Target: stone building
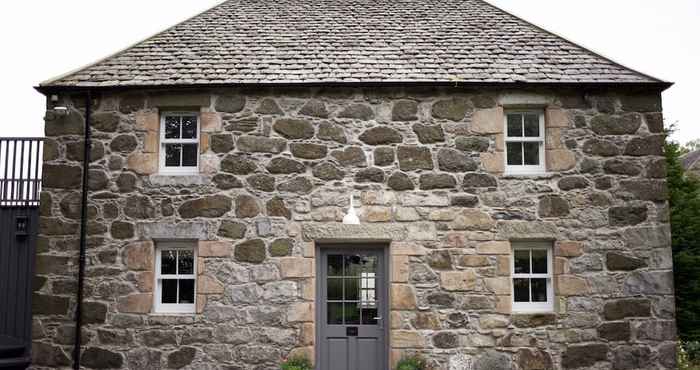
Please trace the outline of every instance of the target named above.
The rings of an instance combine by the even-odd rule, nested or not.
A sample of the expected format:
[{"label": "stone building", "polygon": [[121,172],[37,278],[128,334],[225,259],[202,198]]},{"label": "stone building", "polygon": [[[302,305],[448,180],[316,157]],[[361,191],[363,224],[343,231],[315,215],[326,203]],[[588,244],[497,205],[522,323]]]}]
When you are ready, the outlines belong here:
[{"label": "stone building", "polygon": [[[69,368],[76,343],[76,312],[81,311],[79,365],[98,369],[277,369],[283,358],[304,355],[315,361],[319,370],[387,370],[401,358],[417,354],[427,359],[430,369],[675,369],[674,302],[660,95],[670,84],[625,67],[479,0],[441,1],[231,0],[97,63],[41,84],[37,89],[47,96],[41,226],[34,300],[34,369]],[[85,138],[90,140],[86,187],[85,228],[80,227]],[[343,224],[352,198],[360,224]],[[78,298],[80,275],[84,278],[82,302]]]},{"label": "stone building", "polygon": [[694,176],[700,177],[700,150],[696,150],[687,154],[681,158],[682,162],[682,165],[686,171],[690,174]]}]

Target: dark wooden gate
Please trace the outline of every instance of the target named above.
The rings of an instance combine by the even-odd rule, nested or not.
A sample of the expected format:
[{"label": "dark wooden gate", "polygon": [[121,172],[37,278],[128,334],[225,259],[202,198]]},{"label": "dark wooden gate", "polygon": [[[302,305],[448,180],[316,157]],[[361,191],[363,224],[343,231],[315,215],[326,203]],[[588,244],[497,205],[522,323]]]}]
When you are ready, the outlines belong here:
[{"label": "dark wooden gate", "polygon": [[42,140],[38,138],[0,138],[0,369],[23,369],[29,364],[31,356],[31,338],[32,316],[31,302],[36,242],[38,232],[39,212],[39,197],[41,186],[41,172]]}]

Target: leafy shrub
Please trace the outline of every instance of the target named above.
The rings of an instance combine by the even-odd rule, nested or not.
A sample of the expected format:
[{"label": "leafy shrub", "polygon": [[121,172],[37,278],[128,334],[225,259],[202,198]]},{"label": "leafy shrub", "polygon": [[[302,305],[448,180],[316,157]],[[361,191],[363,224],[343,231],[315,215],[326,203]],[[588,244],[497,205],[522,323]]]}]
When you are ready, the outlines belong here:
[{"label": "leafy shrub", "polygon": [[282,363],[280,369],[283,370],[312,370],[313,368],[311,364],[310,360],[304,357],[294,357],[286,360]]},{"label": "leafy shrub", "polygon": [[680,342],[678,350],[678,370],[700,370],[700,342]]},{"label": "leafy shrub", "polygon": [[426,370],[426,365],[425,361],[421,358],[417,356],[407,357],[402,359],[398,362],[396,370]]}]

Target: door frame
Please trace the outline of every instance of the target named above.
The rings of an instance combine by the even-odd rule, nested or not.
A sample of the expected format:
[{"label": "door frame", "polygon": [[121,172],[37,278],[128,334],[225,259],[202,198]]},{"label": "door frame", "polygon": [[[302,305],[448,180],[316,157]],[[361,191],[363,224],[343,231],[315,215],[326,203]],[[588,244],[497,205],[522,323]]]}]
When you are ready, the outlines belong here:
[{"label": "door frame", "polygon": [[322,296],[322,284],[320,280],[324,275],[322,271],[323,267],[322,251],[325,249],[344,249],[353,250],[353,248],[370,249],[381,250],[383,257],[384,265],[381,270],[385,277],[385,285],[381,288],[386,299],[382,309],[384,344],[383,369],[389,369],[390,356],[391,352],[390,350],[391,302],[390,287],[392,283],[391,274],[390,242],[360,242],[351,241],[347,242],[335,242],[329,243],[315,242],[315,295],[314,299],[315,313],[314,312],[315,324],[314,364],[317,370],[321,360],[321,341],[322,335],[321,331],[324,318],[321,315],[321,310],[319,298]]}]

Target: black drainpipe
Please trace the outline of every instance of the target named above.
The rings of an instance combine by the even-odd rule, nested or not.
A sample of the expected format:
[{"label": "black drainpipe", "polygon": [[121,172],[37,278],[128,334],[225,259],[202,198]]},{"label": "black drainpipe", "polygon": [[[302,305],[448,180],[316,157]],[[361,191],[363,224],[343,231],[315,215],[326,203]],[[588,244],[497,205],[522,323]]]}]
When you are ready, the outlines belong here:
[{"label": "black drainpipe", "polygon": [[85,104],[85,120],[84,143],[84,151],[82,181],[81,220],[80,231],[78,283],[75,319],[76,323],[75,328],[75,345],[73,353],[74,363],[74,370],[80,370],[81,343],[82,315],[83,292],[86,257],[87,210],[88,194],[88,177],[90,160],[91,142],[91,112],[92,100],[91,93],[88,89]]}]

